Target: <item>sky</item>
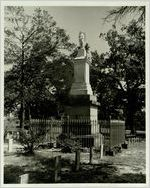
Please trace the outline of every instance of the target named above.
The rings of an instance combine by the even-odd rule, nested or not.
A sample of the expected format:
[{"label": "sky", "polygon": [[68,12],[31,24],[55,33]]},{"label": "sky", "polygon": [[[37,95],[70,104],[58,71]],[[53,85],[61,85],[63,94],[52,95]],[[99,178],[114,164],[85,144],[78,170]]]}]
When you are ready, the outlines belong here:
[{"label": "sky", "polygon": [[[105,23],[104,25],[104,21],[103,18],[105,18],[108,14],[110,10],[117,8],[118,7],[106,6],[54,6],[24,6],[25,12],[26,13],[30,15],[32,15],[35,9],[40,7],[40,8],[49,12],[49,13],[53,18],[56,22],[59,27],[63,28],[70,37],[70,41],[73,42],[78,45],[78,36],[80,31],[81,31],[86,33],[86,39],[88,44],[89,44],[91,51],[93,51],[97,50],[99,54],[109,51],[109,47],[107,43],[107,42],[100,38],[99,37],[100,33],[104,33],[108,32],[108,30],[112,28],[113,22]],[[120,28],[122,24],[128,23],[133,17],[134,16],[129,15],[125,17],[119,22],[118,23],[118,28]],[[8,69],[9,71],[11,65],[7,65],[6,69]]]},{"label": "sky", "polygon": [[[103,18],[107,16],[109,11],[117,7],[104,7],[100,6],[92,7],[67,7],[63,6],[59,7],[49,7],[51,6],[43,7],[45,6],[39,8],[46,10],[47,10],[54,19],[59,27],[65,29],[67,34],[69,34],[71,41],[77,44],[78,44],[78,35],[80,31],[82,31],[86,33],[87,42],[89,45],[92,51],[96,50],[100,53],[103,53],[109,50],[109,48],[107,44],[104,40],[99,38],[99,34],[107,31],[112,28],[113,22],[107,23],[104,24]],[[26,12],[29,14],[32,14],[35,8],[38,8],[36,7],[24,7]],[[117,24],[121,26],[122,23]],[[126,22],[125,18],[123,22]]]}]

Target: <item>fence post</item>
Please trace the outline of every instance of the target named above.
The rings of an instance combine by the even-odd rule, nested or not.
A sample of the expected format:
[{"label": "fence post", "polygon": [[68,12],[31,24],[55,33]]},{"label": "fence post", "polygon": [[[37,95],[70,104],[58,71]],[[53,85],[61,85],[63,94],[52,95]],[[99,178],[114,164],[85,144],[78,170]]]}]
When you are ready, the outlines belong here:
[{"label": "fence post", "polygon": [[101,149],[100,158],[103,158],[103,148],[104,148],[102,143],[101,145]]},{"label": "fence post", "polygon": [[78,171],[80,167],[80,151],[79,148],[76,152],[75,159],[75,170]]},{"label": "fence post", "polygon": [[28,184],[29,180],[29,174],[22,174],[24,175],[20,175],[19,178],[19,183],[22,184]]},{"label": "fence post", "polygon": [[14,139],[10,138],[8,140],[8,152],[12,152],[13,140]]},{"label": "fence post", "polygon": [[133,144],[135,144],[135,137],[133,137]]},{"label": "fence post", "polygon": [[90,159],[89,163],[92,164],[93,156],[93,147],[90,147]]},{"label": "fence post", "polygon": [[130,146],[131,144],[131,138],[130,137],[128,138],[129,144]]},{"label": "fence post", "polygon": [[57,182],[61,180],[61,175],[60,177],[61,169],[61,164],[60,166],[61,160],[61,156],[56,156],[55,159],[55,165],[54,169],[55,167],[54,172],[54,181]]},{"label": "fence post", "polygon": [[103,144],[104,140],[103,135],[101,135],[101,143],[100,150],[101,148],[100,153],[100,158],[103,158],[103,154],[104,146],[104,142]]}]

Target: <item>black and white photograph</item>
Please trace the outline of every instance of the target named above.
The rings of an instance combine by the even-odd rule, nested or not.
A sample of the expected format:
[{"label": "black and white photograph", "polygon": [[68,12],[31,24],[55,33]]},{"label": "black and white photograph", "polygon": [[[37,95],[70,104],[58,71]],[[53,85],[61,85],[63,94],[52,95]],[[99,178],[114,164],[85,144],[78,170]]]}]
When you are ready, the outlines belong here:
[{"label": "black and white photograph", "polygon": [[51,187],[57,185],[61,187],[70,186],[106,186],[147,187],[149,182],[149,121],[148,112],[149,102],[148,98],[149,86],[149,22],[149,1],[143,1],[42,1],[34,1],[2,1],[1,6],[1,82],[1,166],[1,182],[2,187],[13,186],[32,186]]}]

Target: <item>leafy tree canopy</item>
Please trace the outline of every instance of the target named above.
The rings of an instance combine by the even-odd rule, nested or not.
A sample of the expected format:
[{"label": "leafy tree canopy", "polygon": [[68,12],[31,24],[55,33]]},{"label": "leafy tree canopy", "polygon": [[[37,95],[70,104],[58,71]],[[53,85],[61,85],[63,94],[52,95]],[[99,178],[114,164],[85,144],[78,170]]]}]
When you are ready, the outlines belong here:
[{"label": "leafy tree canopy", "polygon": [[[30,107],[30,105],[34,105],[40,101],[46,102],[49,100],[56,100],[55,94],[57,97],[58,104],[60,98],[63,94],[67,92],[70,86],[69,82],[71,82],[71,77],[67,77],[69,72],[72,77],[72,62],[70,58],[63,52],[66,50],[71,52],[68,53],[72,53],[72,46],[75,46],[69,42],[69,37],[66,33],[64,29],[58,27],[56,23],[48,12],[44,10],[38,9],[34,11],[33,15],[26,15],[23,7],[6,7],[6,15],[5,19],[7,24],[5,26],[5,63],[13,63],[13,68],[5,74],[5,113],[12,111],[17,108],[17,106],[24,103],[25,107]],[[65,65],[68,63],[68,66]]]},{"label": "leafy tree canopy", "polygon": [[100,55],[96,52],[93,53],[93,60],[92,65],[91,76],[92,86],[94,90],[97,94],[98,98],[101,103],[102,112],[106,112],[108,116],[112,114],[115,109],[119,108],[123,108],[126,118],[126,124],[133,130],[133,121],[135,113],[139,110],[141,110],[144,105],[143,86],[145,83],[145,33],[144,28],[140,25],[138,25],[136,21],[132,21],[128,26],[122,26],[122,32],[118,32],[113,25],[113,28],[106,33],[102,33],[100,36],[107,41],[110,48],[109,52]]}]

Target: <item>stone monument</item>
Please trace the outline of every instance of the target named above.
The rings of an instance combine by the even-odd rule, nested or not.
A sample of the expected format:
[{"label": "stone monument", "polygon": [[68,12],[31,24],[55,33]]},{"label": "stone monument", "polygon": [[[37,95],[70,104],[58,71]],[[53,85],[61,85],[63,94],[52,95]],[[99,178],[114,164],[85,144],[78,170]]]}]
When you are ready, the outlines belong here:
[{"label": "stone monument", "polygon": [[[74,81],[73,81],[69,96],[65,109],[66,114],[70,120],[71,119],[80,120],[80,122],[84,121],[85,119],[89,121],[88,126],[85,124],[79,126],[78,129],[82,129],[85,125],[87,130],[88,128],[88,132],[86,129],[86,133],[81,131],[78,131],[82,136],[82,138],[84,134],[86,140],[87,139],[93,140],[93,141],[89,143],[93,143],[93,145],[98,146],[100,138],[98,120],[98,109],[99,103],[97,102],[97,98],[93,94],[93,92],[90,83],[90,77],[89,72],[91,61],[91,56],[90,51],[85,49],[86,40],[86,36],[85,33],[81,32],[79,34],[79,46],[77,56],[74,60]],[[77,126],[73,124],[72,130],[74,129],[75,130]],[[93,125],[93,122],[97,122],[95,123]],[[87,137],[87,132],[88,134],[88,138]],[[77,132],[77,131],[73,131],[73,132]]]},{"label": "stone monument", "polygon": [[74,81],[71,88],[70,95],[93,95],[93,94],[90,83],[89,78],[89,66],[91,62],[90,56],[90,52],[87,53],[86,49],[85,48],[85,33],[81,32],[79,34],[79,42],[80,46],[79,47],[77,56],[74,60]]}]

